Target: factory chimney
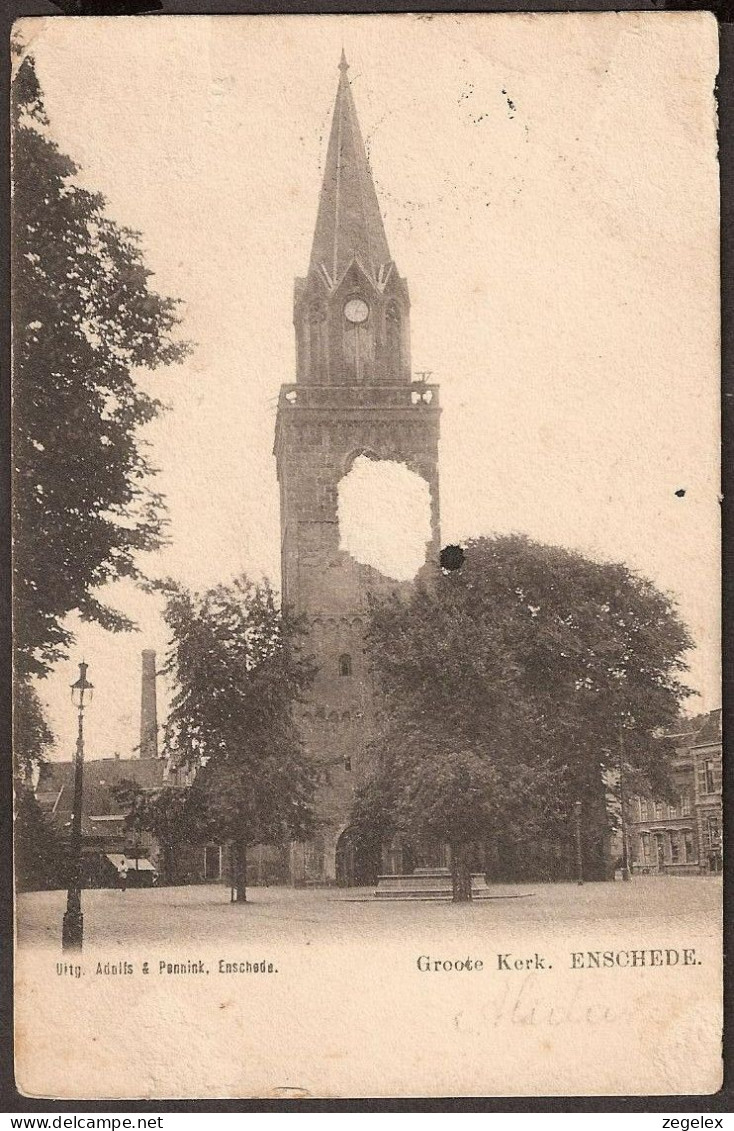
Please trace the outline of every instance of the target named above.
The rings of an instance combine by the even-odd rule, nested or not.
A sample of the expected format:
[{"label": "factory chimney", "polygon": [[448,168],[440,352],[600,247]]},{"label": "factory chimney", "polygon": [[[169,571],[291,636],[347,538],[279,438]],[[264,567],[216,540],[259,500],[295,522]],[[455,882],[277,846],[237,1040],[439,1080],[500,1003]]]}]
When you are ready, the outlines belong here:
[{"label": "factory chimney", "polygon": [[156,654],[154,650],[142,650],[141,718],[140,723],[140,757],[146,759],[158,757],[158,739],[157,716],[156,687]]}]

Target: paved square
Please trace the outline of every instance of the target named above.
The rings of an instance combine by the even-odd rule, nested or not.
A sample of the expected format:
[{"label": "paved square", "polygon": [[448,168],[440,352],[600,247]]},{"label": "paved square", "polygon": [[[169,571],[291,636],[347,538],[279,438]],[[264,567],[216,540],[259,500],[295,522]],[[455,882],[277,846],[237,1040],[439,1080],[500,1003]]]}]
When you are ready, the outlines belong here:
[{"label": "paved square", "polygon": [[[241,941],[243,936],[264,943],[346,942],[366,937],[382,941],[451,937],[458,932],[503,933],[549,942],[575,933],[602,939],[610,934],[645,937],[684,933],[691,928],[717,934],[721,919],[721,877],[660,877],[636,878],[627,883],[492,885],[494,899],[466,904],[374,901],[371,889],[296,889],[281,887],[249,889],[247,904],[231,904],[228,886],[216,885],[147,889],[83,891],[85,944],[90,947],[157,945],[186,940],[208,945]],[[20,946],[55,946],[60,938],[65,892],[22,893],[18,900],[18,939]]]},{"label": "paved square", "polygon": [[[26,1093],[62,1096],[159,1096],[404,1095],[406,1072],[421,1069],[425,1094],[475,1094],[593,1094],[714,1091],[719,1084],[721,1018],[721,882],[719,877],[652,877],[608,884],[496,886],[493,899],[467,904],[374,901],[367,890],[253,888],[247,904],[231,904],[226,886],[84,891],[85,939],[82,955],[61,955],[60,938],[65,892],[31,893],[18,897],[16,1025],[19,1085]],[[676,961],[577,968],[573,953],[589,951],[629,954],[633,948],[669,948]]]}]

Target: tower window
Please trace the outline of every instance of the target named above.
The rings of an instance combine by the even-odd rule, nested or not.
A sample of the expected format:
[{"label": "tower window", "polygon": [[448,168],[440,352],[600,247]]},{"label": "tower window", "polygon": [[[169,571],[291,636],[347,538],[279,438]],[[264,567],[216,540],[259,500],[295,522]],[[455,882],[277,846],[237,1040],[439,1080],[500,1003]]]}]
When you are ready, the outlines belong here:
[{"label": "tower window", "polygon": [[319,303],[312,303],[309,312],[309,363],[311,380],[318,380],[320,375],[324,359],[324,340],[323,331],[326,314],[323,306]]},{"label": "tower window", "polygon": [[397,303],[391,302],[386,310],[387,348],[387,355],[388,371],[394,379],[400,379],[402,368],[402,351],[400,313]]},{"label": "tower window", "polygon": [[352,768],[352,763],[350,755],[344,755],[344,768],[346,772],[351,772]]},{"label": "tower window", "polygon": [[341,677],[348,677],[352,675],[352,660],[350,654],[342,654],[339,658],[339,673]]}]

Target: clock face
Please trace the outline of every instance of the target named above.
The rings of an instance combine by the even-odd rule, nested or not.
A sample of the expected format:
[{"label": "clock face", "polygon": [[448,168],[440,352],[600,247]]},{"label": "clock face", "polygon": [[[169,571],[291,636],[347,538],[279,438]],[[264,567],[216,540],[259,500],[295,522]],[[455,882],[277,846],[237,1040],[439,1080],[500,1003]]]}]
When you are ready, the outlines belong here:
[{"label": "clock face", "polygon": [[366,302],[360,298],[353,298],[348,300],[344,308],[344,315],[349,322],[357,324],[365,322],[369,314],[369,308]]}]

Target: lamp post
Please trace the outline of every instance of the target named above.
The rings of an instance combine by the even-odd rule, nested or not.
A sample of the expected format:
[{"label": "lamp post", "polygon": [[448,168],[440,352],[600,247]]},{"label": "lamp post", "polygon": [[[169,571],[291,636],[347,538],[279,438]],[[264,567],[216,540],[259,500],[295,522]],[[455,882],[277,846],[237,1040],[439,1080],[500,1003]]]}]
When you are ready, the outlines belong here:
[{"label": "lamp post", "polygon": [[83,916],[81,908],[83,769],[84,751],[83,722],[86,692],[91,697],[93,686],[86,678],[88,666],[84,661],[79,664],[80,677],[71,687],[71,697],[78,710],[78,728],[74,767],[74,802],[70,845],[71,867],[70,882],[67,893],[67,906],[63,917],[62,936],[62,950],[81,950],[83,941]]},{"label": "lamp post", "polygon": [[621,872],[623,881],[629,881],[630,877],[627,827],[625,810],[626,802],[624,787],[624,762],[625,756],[623,723],[620,723],[619,732],[619,784],[620,806],[620,816],[622,843],[622,865]]},{"label": "lamp post", "polygon": [[575,834],[577,881],[578,885],[583,885],[583,863],[581,833],[581,818],[582,806],[581,801],[577,800],[574,804]]}]

